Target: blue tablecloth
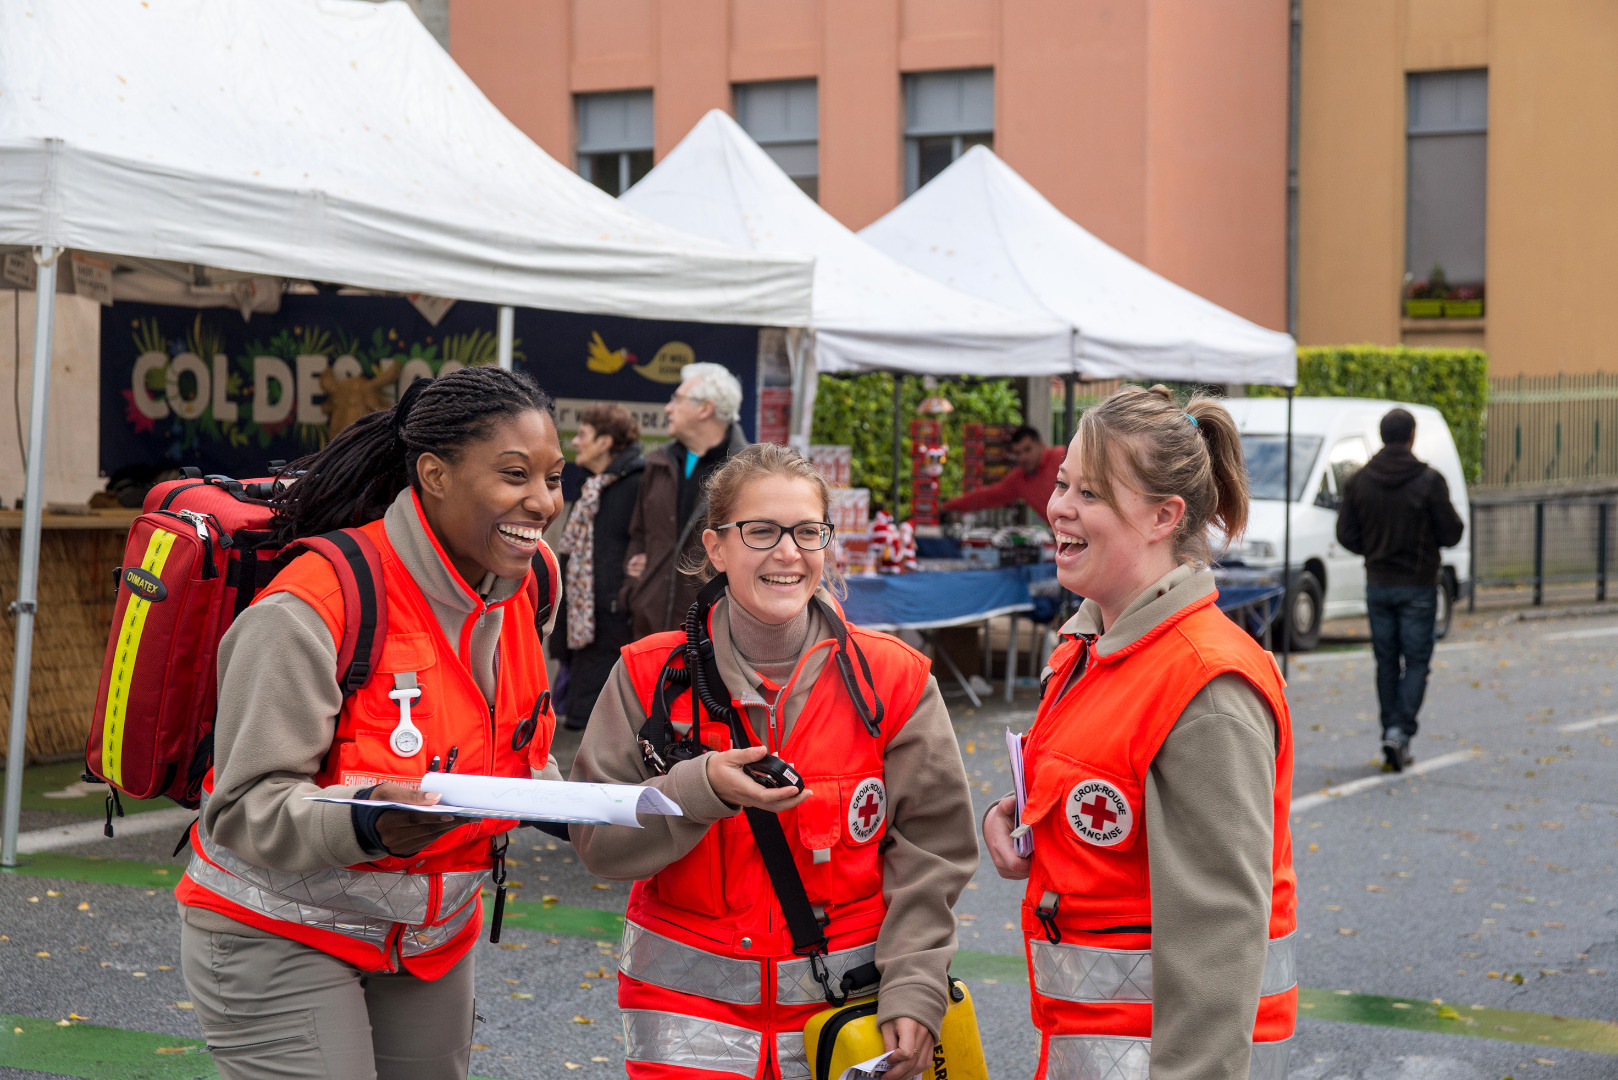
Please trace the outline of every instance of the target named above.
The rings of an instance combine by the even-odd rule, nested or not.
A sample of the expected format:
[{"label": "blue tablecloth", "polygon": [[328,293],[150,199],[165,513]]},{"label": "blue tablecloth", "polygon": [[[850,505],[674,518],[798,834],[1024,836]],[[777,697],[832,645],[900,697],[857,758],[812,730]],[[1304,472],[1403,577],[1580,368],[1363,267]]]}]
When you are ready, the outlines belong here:
[{"label": "blue tablecloth", "polygon": [[1055,563],[1047,563],[994,569],[850,577],[848,581],[848,596],[843,605],[848,620],[856,624],[876,629],[922,629],[974,623],[995,615],[1034,612],[1037,603],[1048,599],[1032,593],[1048,593],[1055,584]]},{"label": "blue tablecloth", "polygon": [[[1041,622],[1050,619],[1069,595],[1057,582],[1054,562],[997,569],[851,577],[848,581],[848,596],[843,605],[848,620],[873,629],[922,629],[970,624],[999,614],[1026,614]],[[1226,586],[1219,591],[1218,603],[1221,609],[1257,622],[1257,632],[1274,616],[1282,590],[1277,586]]]}]

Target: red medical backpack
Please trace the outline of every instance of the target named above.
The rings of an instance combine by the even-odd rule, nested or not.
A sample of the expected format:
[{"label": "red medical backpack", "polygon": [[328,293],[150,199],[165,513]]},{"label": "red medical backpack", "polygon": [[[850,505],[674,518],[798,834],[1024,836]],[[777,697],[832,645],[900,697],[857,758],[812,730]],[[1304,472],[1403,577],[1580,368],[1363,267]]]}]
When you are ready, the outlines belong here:
[{"label": "red medical backpack", "polygon": [[[185,807],[198,806],[202,781],[211,763],[216,704],[216,654],[219,641],[237,616],[297,553],[311,550],[331,561],[345,599],[344,639],[338,644],[337,677],[345,697],[363,686],[377,668],[388,622],[379,553],[359,530],[344,529],[277,547],[271,541],[273,478],[243,481],[188,469],[186,478],[154,486],[131,529],[118,579],[118,593],[86,753],[88,773],[136,799],[166,796]],[[549,627],[552,599],[561,591],[556,559],[543,544],[528,586],[542,631]],[[109,798],[108,834],[115,799]]]}]

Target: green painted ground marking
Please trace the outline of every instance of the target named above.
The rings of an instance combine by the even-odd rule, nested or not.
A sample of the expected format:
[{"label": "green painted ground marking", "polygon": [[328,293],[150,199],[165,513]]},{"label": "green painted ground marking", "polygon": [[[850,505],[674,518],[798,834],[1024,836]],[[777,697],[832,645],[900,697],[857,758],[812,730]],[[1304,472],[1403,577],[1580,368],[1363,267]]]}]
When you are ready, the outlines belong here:
[{"label": "green painted ground marking", "polygon": [[[82,760],[24,768],[21,807],[31,810],[65,811],[105,817],[105,799],[108,789],[105,785],[84,785],[89,794],[74,798],[48,798],[45,793],[68,790],[79,781],[85,766]],[[121,795],[121,804],[126,814],[171,808],[177,805],[167,798],[137,800]]]},{"label": "green painted ground marking", "polygon": [[[1340,1021],[1577,1050],[1618,1056],[1618,1024],[1595,1020],[1300,987],[1300,1018]],[[184,868],[178,864],[158,866],[148,862],[42,852],[29,857],[26,865],[0,872],[41,877],[155,888],[172,887]],[[503,922],[507,928],[601,940],[617,939],[623,931],[624,915],[605,910],[508,899]],[[951,971],[960,978],[1009,985],[1027,985],[1026,967],[1023,956],[961,950],[956,956]],[[141,1072],[73,1071],[93,1066],[64,1058],[70,1067],[19,1064],[6,1055],[14,1050],[0,1050],[0,1064],[108,1080],[215,1076],[209,1063],[206,1072],[184,1072],[183,1062],[145,1063]],[[151,1041],[128,1052],[141,1060],[158,1045],[188,1045],[183,1040],[76,1024],[78,1031],[110,1032]],[[16,1020],[12,1026],[47,1025],[47,1037],[59,1039],[66,1028],[56,1028],[53,1021]],[[485,923],[492,906],[485,898]],[[0,1047],[9,1045],[0,1031]]]},{"label": "green painted ground marking", "polygon": [[173,888],[185,868],[181,863],[162,865],[144,861],[115,859],[53,852],[41,852],[19,856],[20,866],[12,868],[0,868],[0,873],[153,888]]},{"label": "green painted ground marking", "polygon": [[1618,1024],[1595,1020],[1454,1004],[1443,1004],[1417,999],[1386,997],[1316,989],[1299,988],[1300,1018],[1321,1019],[1466,1036],[1613,1055],[1618,1055]]},{"label": "green painted ground marking", "polygon": [[[96,1080],[217,1080],[218,1073],[202,1041],[77,1022],[62,1026],[54,1020],[0,1014],[0,1066]],[[489,1080],[475,1075],[468,1080]]]},{"label": "green painted ground marking", "polygon": [[63,1026],[52,1020],[0,1014],[0,1065],[98,1080],[204,1080],[218,1075],[201,1041],[80,1023]]}]

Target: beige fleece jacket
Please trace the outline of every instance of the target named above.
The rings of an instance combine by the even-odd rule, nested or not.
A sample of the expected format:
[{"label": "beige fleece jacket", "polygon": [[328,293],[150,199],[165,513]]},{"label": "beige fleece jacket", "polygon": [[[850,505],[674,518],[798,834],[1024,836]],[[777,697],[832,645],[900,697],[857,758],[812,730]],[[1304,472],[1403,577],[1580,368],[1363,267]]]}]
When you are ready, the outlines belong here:
[{"label": "beige fleece jacket", "polygon": [[[320,787],[313,782],[334,737],[342,696],[336,680],[337,647],[321,616],[308,603],[288,593],[274,593],[246,608],[221,640],[218,652],[218,711],[214,748],[214,787],[202,823],[216,841],[250,863],[291,874],[365,863],[370,856],[359,845],[349,805],[305,801],[305,795],[352,797],[355,787]],[[452,649],[479,602],[437,553],[408,487],[397,496],[383,518],[388,540],[429,603]],[[473,628],[463,660],[491,704],[496,686],[496,653],[504,610],[487,611]],[[251,936],[270,936],[215,912],[181,905],[182,918],[200,929]],[[478,594],[491,603],[512,597],[522,583],[488,574],[478,585]],[[560,779],[554,757],[541,777]]]},{"label": "beige fleece jacket", "polygon": [[[1150,1080],[1246,1080],[1267,944],[1272,884],[1273,805],[1278,734],[1275,718],[1261,694],[1242,676],[1224,673],[1209,683],[1186,706],[1153,760],[1144,787],[1152,909],[1153,1016]],[[1158,580],[1127,607],[1113,627],[1103,632],[1099,605],[1087,599],[1061,632],[1099,636],[1094,649],[1103,657],[1127,647],[1180,609],[1215,592],[1214,574],[1183,565]]]},{"label": "beige fleece jacket", "polygon": [[[931,676],[914,712],[886,749],[883,767],[889,802],[889,819],[883,853],[883,892],[889,908],[876,942],[876,961],[881,974],[878,1023],[909,1016],[937,1035],[947,1006],[947,971],[957,947],[953,905],[977,866],[978,854],[967,780],[948,712]],[[570,776],[573,780],[643,784],[659,788],[682,806],[685,818],[642,816],[643,830],[605,826],[573,826],[570,831],[582,862],[596,875],[619,880],[646,879],[691,851],[713,823],[740,811],[719,799],[707,781],[705,757],[675,764],[666,776],[651,776],[645,768],[636,738],[646,716],[621,661],[613,670],[593,712]],[[761,702],[745,710],[756,736],[763,742],[769,724],[759,674],[742,660],[729,635],[728,595],[715,606],[712,622],[716,658],[723,681],[740,697],[753,696]],[[806,663],[778,716],[781,740],[789,734],[825,664],[824,649]],[[832,635],[826,621],[816,612],[803,651]]]}]

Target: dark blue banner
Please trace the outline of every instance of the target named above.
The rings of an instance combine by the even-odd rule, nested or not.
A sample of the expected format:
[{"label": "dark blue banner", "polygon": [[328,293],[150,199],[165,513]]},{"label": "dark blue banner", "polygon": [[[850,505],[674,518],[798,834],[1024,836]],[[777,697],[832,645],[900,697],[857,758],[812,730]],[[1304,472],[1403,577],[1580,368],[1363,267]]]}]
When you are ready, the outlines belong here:
[{"label": "dark blue banner", "polygon": [[[246,322],[235,309],[194,309],[126,302],[102,309],[100,467],[105,476],[131,466],[192,467],[241,477],[262,475],[271,459],[293,460],[325,445],[334,413],[340,421],[389,404],[409,381],[466,365],[496,362],[495,306],[457,301],[434,327],[407,299],[288,294],[276,314],[256,313]],[[598,401],[621,401],[639,418],[645,434],[655,441],[666,425],[661,407],[677,387],[682,364],[701,361],[721,363],[735,373],[745,389],[740,423],[753,439],[757,414],[758,329],[750,327],[652,321],[526,309],[516,310],[514,361],[558,400],[558,425],[565,439],[575,429],[578,410]]]}]

